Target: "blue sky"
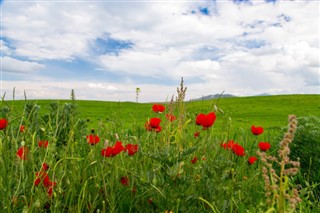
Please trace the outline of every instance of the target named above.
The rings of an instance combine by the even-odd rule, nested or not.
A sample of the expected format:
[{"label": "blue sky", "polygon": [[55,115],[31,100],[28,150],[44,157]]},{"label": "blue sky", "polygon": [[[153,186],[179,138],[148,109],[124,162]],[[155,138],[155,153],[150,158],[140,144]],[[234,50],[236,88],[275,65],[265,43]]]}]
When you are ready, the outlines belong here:
[{"label": "blue sky", "polygon": [[53,1],[28,1],[6,0],[1,2],[1,95],[6,94],[6,98],[10,100],[14,87],[16,99],[24,98],[24,90],[28,99],[68,99],[73,88],[78,99],[117,101],[135,101],[135,90],[138,86],[141,90],[139,102],[155,102],[166,101],[174,94],[182,76],[188,89],[186,99],[198,98],[204,95],[214,94],[223,92],[240,96],[249,96],[263,93],[274,94],[320,94],[319,23],[319,1],[241,0],[159,1]]}]

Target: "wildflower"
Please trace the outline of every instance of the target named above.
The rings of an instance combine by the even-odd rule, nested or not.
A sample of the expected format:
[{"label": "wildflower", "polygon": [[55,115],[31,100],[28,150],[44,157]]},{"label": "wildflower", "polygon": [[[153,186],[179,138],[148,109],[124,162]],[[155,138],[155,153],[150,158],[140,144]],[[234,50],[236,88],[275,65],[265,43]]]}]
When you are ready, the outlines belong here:
[{"label": "wildflower", "polygon": [[125,177],[121,177],[120,181],[123,186],[128,186],[129,182],[129,180],[127,176],[123,176]]},{"label": "wildflower", "polygon": [[177,119],[176,116],[175,116],[171,114],[166,114],[166,118],[171,122],[175,121]]},{"label": "wildflower", "polygon": [[125,148],[128,152],[128,155],[131,156],[135,154],[138,150],[138,145],[137,144],[135,145],[131,144],[127,144]]},{"label": "wildflower", "polygon": [[150,131],[155,130],[153,131],[159,132],[161,131],[161,127],[160,125],[161,119],[159,118],[151,118],[150,120],[145,123],[145,126],[146,130]]},{"label": "wildflower", "polygon": [[44,148],[47,148],[48,146],[48,141],[44,140],[43,141],[39,141],[38,143],[38,147],[42,148],[40,147]]},{"label": "wildflower", "polygon": [[263,133],[264,131],[263,127],[257,126],[252,125],[251,128],[251,132],[255,135],[259,135]]},{"label": "wildflower", "polygon": [[89,134],[91,135],[87,135],[86,138],[87,142],[91,145],[93,145],[97,144],[100,140],[99,136],[98,136],[94,134]]},{"label": "wildflower", "polygon": [[198,160],[197,157],[194,157],[191,161],[192,164],[195,164],[197,161]]},{"label": "wildflower", "polygon": [[48,172],[46,172],[42,170],[43,171],[37,172],[36,173],[36,178],[34,182],[34,185],[37,186],[41,183],[43,183],[44,186],[50,186],[51,182],[49,177],[47,173]]},{"label": "wildflower", "polygon": [[196,132],[195,134],[194,132],[194,138],[198,138],[200,134],[200,132]]},{"label": "wildflower", "polygon": [[205,115],[201,113],[197,115],[196,118],[196,125],[201,125],[202,121],[205,119]]},{"label": "wildflower", "polygon": [[163,127],[159,126],[153,130],[158,133],[159,132],[161,132],[162,128]]},{"label": "wildflower", "polygon": [[2,130],[6,128],[8,124],[8,122],[5,118],[1,118],[3,119],[0,119],[0,130]]},{"label": "wildflower", "polygon": [[121,141],[117,141],[114,146],[112,150],[112,155],[114,156],[125,150],[125,147],[123,146]]},{"label": "wildflower", "polygon": [[162,113],[165,109],[165,107],[163,105],[159,104],[155,104],[152,106],[152,110],[157,113]]},{"label": "wildflower", "polygon": [[248,163],[251,165],[255,163],[254,162],[258,159],[254,156],[250,156],[248,159]]},{"label": "wildflower", "polygon": [[49,168],[49,166],[45,163],[42,164],[42,169],[43,171],[47,171]]},{"label": "wildflower", "polygon": [[28,148],[24,146],[23,146],[19,148],[16,154],[17,154],[18,157],[23,160],[26,160],[26,156],[28,152]]},{"label": "wildflower", "polygon": [[271,145],[270,143],[266,142],[260,142],[258,145],[261,151],[268,151],[266,150],[270,149]]},{"label": "wildflower", "polygon": [[232,150],[236,155],[241,156],[245,156],[245,155],[244,151],[245,152],[244,148],[240,145],[236,143],[236,145],[235,143],[232,147]]},{"label": "wildflower", "polygon": [[26,126],[22,125],[19,127],[19,130],[22,134],[25,130],[25,127]]},{"label": "wildflower", "polygon": [[160,118],[151,118],[149,124],[150,122],[150,126],[153,128],[158,128],[160,124],[161,120]]},{"label": "wildflower", "polygon": [[197,115],[196,120],[196,124],[199,125],[203,126],[204,129],[206,129],[212,126],[214,123],[216,119],[216,114],[213,112],[211,112],[206,115],[201,113]]},{"label": "wildflower", "polygon": [[103,157],[111,157],[112,155],[112,153],[113,147],[107,147],[104,149],[102,149],[101,154]]},{"label": "wildflower", "polygon": [[235,144],[233,140],[230,140],[226,143],[221,144],[221,146],[225,149],[232,149],[232,148],[236,143]]}]

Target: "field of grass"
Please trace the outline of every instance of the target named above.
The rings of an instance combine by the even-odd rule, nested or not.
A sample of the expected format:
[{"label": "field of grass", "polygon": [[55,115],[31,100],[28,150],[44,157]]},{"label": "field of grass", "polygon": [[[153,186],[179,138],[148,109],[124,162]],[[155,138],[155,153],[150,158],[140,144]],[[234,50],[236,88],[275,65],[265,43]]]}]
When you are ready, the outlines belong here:
[{"label": "field of grass", "polygon": [[[246,97],[192,102],[161,103],[167,108],[162,114],[151,111],[154,103],[141,103],[68,100],[6,101],[1,102],[0,118],[4,118],[8,121],[0,120],[0,200],[1,212],[142,212],[300,212],[320,212],[319,195],[314,194],[311,182],[297,188],[297,183],[303,183],[309,178],[297,172],[298,164],[287,157],[287,142],[291,143],[291,138],[296,126],[294,117],[290,120],[289,137],[281,146],[278,146],[284,132],[283,127],[288,127],[288,115],[306,116],[311,115],[320,116],[320,95],[284,95],[280,96]],[[197,114],[215,112],[216,118],[213,125],[195,125]],[[151,118],[161,118],[161,131],[154,124],[144,127],[147,121],[151,122]],[[265,131],[261,134],[255,136],[251,130],[252,125],[261,126]],[[166,119],[170,106],[177,119],[172,122]],[[89,141],[97,136],[99,140]],[[21,124],[26,128],[21,131]],[[193,136],[198,131],[200,136]]]},{"label": "field of grass", "polygon": [[[194,116],[198,113],[203,112],[209,112],[214,110],[213,104],[216,104],[224,113],[218,112],[217,124],[221,124],[224,120],[218,118],[226,116],[232,118],[232,123],[236,128],[241,127],[250,126],[253,124],[261,125],[267,128],[279,128],[287,125],[287,115],[292,114],[299,116],[306,116],[311,115],[320,116],[320,95],[278,95],[276,96],[263,96],[245,97],[225,98],[193,102],[186,102],[186,108],[189,116]],[[121,122],[127,128],[134,124],[143,126],[147,118],[153,115],[151,108],[153,103],[114,102],[100,101],[95,101],[77,100],[79,117],[86,120],[89,119],[93,127],[100,121],[104,121],[109,120]],[[26,102],[34,102],[40,106],[43,113],[48,111],[48,105],[53,102],[57,102],[61,105],[71,102],[68,100],[39,100],[33,101],[29,100]],[[14,101],[14,109],[18,112],[22,111],[26,101]],[[8,105],[12,105],[9,100]],[[165,105],[169,103],[162,103]]]}]

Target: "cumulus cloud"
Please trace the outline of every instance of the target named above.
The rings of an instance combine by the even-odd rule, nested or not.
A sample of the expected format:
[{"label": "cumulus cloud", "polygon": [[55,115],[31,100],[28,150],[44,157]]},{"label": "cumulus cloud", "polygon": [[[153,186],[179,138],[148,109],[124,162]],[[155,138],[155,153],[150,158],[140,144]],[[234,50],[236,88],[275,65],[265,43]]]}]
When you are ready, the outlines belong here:
[{"label": "cumulus cloud", "polygon": [[[134,91],[134,88],[139,87],[155,92],[155,87],[147,83],[141,84],[141,79],[166,79],[174,83],[184,75],[186,83],[190,81],[189,90],[191,97],[224,91],[238,95],[251,95],[255,93],[319,93],[320,80],[319,75],[319,8],[320,1],[276,1],[270,4],[263,1],[251,1],[251,4],[236,4],[231,1],[169,2],[162,3],[152,2],[121,2],[77,3],[67,2],[49,2],[41,3],[3,2],[3,36],[10,39],[10,44],[1,40],[4,56],[3,70],[21,72],[43,69],[45,62],[58,60],[71,62],[78,58],[94,65],[93,70],[105,71],[121,77],[133,87],[125,91]],[[117,47],[117,51],[104,51],[92,55],[93,43],[106,35],[117,44],[126,43],[130,44],[130,48]],[[117,94],[126,93],[111,78],[105,83],[93,82],[84,84],[90,90],[104,90]],[[159,80],[156,87],[169,92],[166,82]],[[28,59],[26,61],[16,61],[15,56]],[[112,49],[112,41],[104,45],[111,45],[104,50]],[[105,98],[101,93],[101,98]]]},{"label": "cumulus cloud", "polygon": [[17,73],[29,73],[38,71],[45,68],[45,65],[35,62],[29,61],[25,61],[17,60],[17,59],[5,56],[1,58],[2,62],[2,70],[0,70],[4,72]]}]

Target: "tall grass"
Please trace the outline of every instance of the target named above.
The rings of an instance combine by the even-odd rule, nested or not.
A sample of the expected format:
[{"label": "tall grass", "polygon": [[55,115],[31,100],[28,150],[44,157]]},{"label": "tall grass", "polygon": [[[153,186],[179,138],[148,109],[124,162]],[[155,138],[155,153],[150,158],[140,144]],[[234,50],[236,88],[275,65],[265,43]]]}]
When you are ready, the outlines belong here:
[{"label": "tall grass", "polygon": [[[166,105],[166,110],[162,113],[154,113],[151,109],[152,104],[132,104],[133,108],[125,108],[123,103],[113,103],[112,110],[105,108],[105,119],[92,119],[88,114],[84,115],[81,106],[84,102],[76,101],[74,96],[70,102],[52,103],[40,106],[35,102],[25,102],[22,109],[14,102],[2,101],[1,116],[10,122],[0,133],[0,205],[3,212],[166,212],[258,212],[271,211],[265,195],[265,181],[262,176],[263,161],[259,159],[251,165],[247,160],[251,156],[257,157],[258,143],[262,141],[271,143],[271,148],[265,152],[276,156],[279,144],[275,130],[266,126],[263,135],[253,135],[250,128],[253,123],[247,121],[239,128],[235,128],[232,113],[223,108],[224,99],[215,104],[209,103],[206,109],[200,107],[201,103],[186,103],[183,96],[179,95]],[[128,150],[106,157],[102,156],[103,149],[114,148],[117,141],[121,141],[124,146],[128,144],[138,145],[138,151],[130,156]],[[194,123],[197,113],[208,113],[212,111],[217,114],[217,120],[213,126],[205,129]],[[296,209],[301,212],[315,212],[319,206],[316,201],[311,202],[302,194]],[[245,148],[245,156],[239,156],[230,149],[226,149],[221,145],[231,140]],[[145,123],[153,117],[161,118],[161,132],[146,130]],[[97,144],[91,145],[86,136],[91,134],[99,136],[100,140]],[[21,159],[16,152],[23,146],[28,149],[25,160]],[[171,122],[165,118],[170,109],[177,119]],[[286,178],[287,184],[294,186],[294,176]],[[48,141],[48,147],[39,146],[39,141]],[[86,112],[95,112],[94,103]],[[47,185],[45,178],[41,174],[47,174],[50,181]],[[49,169],[44,172],[43,163],[48,165]],[[123,109],[130,114],[125,116],[121,115]],[[25,126],[25,131],[20,131],[20,125]],[[186,92],[182,84],[179,91]],[[193,136],[197,132],[201,132],[198,137]],[[241,119],[247,120],[244,114]],[[224,113],[218,111],[219,107]],[[45,107],[45,112],[40,111]],[[38,177],[40,182],[36,184]]]}]

